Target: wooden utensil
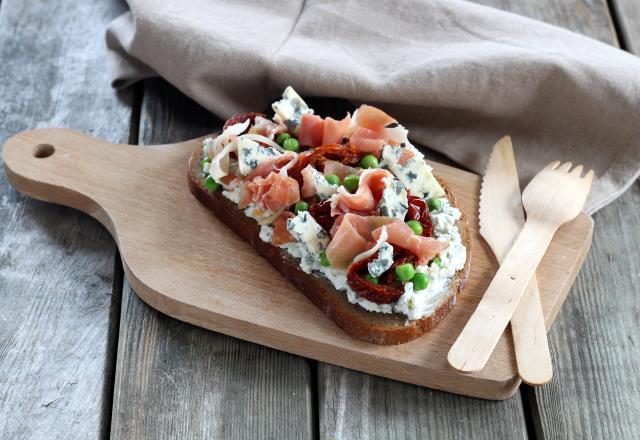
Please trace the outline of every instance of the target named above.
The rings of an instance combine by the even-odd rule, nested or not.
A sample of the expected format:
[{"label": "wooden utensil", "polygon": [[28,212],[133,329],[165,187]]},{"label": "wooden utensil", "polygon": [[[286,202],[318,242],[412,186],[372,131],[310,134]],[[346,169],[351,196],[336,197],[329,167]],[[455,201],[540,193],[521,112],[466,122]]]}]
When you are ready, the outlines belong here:
[{"label": "wooden utensil", "polygon": [[572,163],[553,162],[536,175],[522,193],[522,201],[528,217],[522,230],[482,298],[476,310],[449,351],[448,360],[451,366],[465,373],[477,372],[484,367],[508,323],[512,317],[529,282],[559,227],[579,215],[588,195],[593,177],[593,171],[589,171],[584,178],[580,176],[584,168],[580,164],[569,174]]},{"label": "wooden utensil", "polygon": [[[499,262],[503,261],[525,223],[525,218],[514,154],[510,137],[506,136],[497,142],[490,157],[482,183],[480,198],[480,233],[490,246]],[[546,333],[546,328],[535,275],[534,274],[511,320],[511,327],[518,371],[519,375],[526,384],[537,386],[550,382],[553,373],[551,360]]]},{"label": "wooden utensil", "polygon": [[[111,143],[66,129],[41,129],[21,133],[9,139],[3,147],[2,155],[8,180],[17,190],[36,198],[77,208],[99,220],[113,235],[120,251],[126,275],[136,294],[149,305],[172,317],[229,335],[318,360],[402,381],[462,394],[491,399],[501,399],[511,396],[520,384],[515,365],[512,343],[507,334],[502,338],[486,368],[481,372],[467,376],[450,367],[446,359],[449,348],[471,315],[497,268],[488,246],[479,238],[477,213],[480,176],[430,161],[436,174],[448,183],[469,223],[473,244],[472,268],[466,285],[449,315],[429,334],[409,343],[395,346],[380,346],[354,339],[343,332],[248,245],[193,197],[187,186],[187,162],[191,153],[203,140],[197,139],[169,145],[139,147]],[[553,321],[589,249],[593,226],[591,218],[583,213],[574,221],[561,228],[539,267],[542,301],[547,325]]]}]

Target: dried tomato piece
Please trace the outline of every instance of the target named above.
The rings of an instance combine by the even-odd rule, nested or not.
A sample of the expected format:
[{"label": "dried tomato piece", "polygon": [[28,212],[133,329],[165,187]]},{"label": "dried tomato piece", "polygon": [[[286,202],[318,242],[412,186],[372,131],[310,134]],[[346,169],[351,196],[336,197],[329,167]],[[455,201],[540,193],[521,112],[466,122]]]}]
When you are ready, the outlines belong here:
[{"label": "dried tomato piece", "polygon": [[411,252],[407,250],[396,245],[392,245],[393,247],[393,256],[394,262],[390,268],[384,273],[382,277],[382,281],[387,284],[390,284],[395,282],[399,282],[395,275],[395,268],[399,265],[407,263],[414,263],[416,258]]},{"label": "dried tomato piece", "polygon": [[335,222],[335,218],[331,217],[330,212],[331,210],[330,201],[329,199],[312,204],[309,208],[309,213],[324,230],[328,233],[330,232]]},{"label": "dried tomato piece", "polygon": [[248,118],[250,121],[250,125],[253,125],[257,116],[262,116],[260,117],[266,118],[265,114],[257,112],[247,112],[239,114],[233,116],[226,121],[223,127],[223,131],[227,129],[228,127],[236,124],[245,122]]},{"label": "dried tomato piece", "polygon": [[347,165],[354,165],[359,162],[361,154],[349,145],[337,144],[327,144],[300,154],[298,158],[298,163],[289,170],[288,175],[298,180],[301,185],[302,183],[301,171],[309,164],[316,168],[323,164],[328,159],[334,160]]},{"label": "dried tomato piece", "polygon": [[423,227],[422,236],[429,237],[433,236],[433,227],[430,220],[429,211],[426,202],[422,198],[408,194],[408,209],[405,220],[415,220],[421,223],[422,227]]},{"label": "dried tomato piece", "polygon": [[329,144],[318,147],[314,150],[310,156],[310,162],[314,162],[315,160],[328,159],[337,161],[347,165],[353,165],[359,162],[361,154],[356,149],[349,145],[339,144]]},{"label": "dried tomato piece", "polygon": [[[347,280],[350,287],[361,296],[366,299],[375,303],[382,304],[389,304],[395,302],[401,297],[404,292],[402,283],[396,279],[384,283],[376,284],[369,281],[365,278],[368,271],[367,264],[375,258],[377,254],[374,254],[374,256],[358,262],[351,263],[347,272]],[[392,272],[391,268],[388,272]]]}]

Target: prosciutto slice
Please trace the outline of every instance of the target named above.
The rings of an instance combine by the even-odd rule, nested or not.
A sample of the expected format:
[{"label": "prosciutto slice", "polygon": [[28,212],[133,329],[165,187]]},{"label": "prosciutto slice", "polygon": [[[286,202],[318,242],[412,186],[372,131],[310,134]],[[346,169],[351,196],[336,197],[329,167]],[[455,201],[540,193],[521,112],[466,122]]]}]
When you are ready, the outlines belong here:
[{"label": "prosciutto slice", "polygon": [[252,203],[258,203],[260,207],[264,210],[272,212],[277,212],[286,208],[300,200],[300,195],[298,182],[293,178],[274,172],[272,172],[265,178],[259,176],[251,181],[246,182],[242,188],[240,195],[239,208],[244,208],[248,206]]},{"label": "prosciutto slice", "polygon": [[377,205],[382,195],[384,188],[384,183],[382,179],[391,175],[388,170],[380,169],[372,169],[361,172],[359,186],[356,192],[352,194],[345,190],[344,187],[340,187],[337,192],[332,198],[331,209],[331,215],[334,216],[350,212],[354,212],[362,214],[371,214],[377,209]]},{"label": "prosciutto slice", "polygon": [[366,217],[350,213],[342,217],[339,225],[336,229],[332,239],[326,251],[326,256],[332,267],[346,269],[356,256],[366,251],[375,245],[377,239],[373,237],[372,232],[377,229],[394,221],[392,218],[376,216],[370,216]]},{"label": "prosciutto slice", "polygon": [[[388,235],[387,242],[398,246],[407,250],[417,257],[417,264],[426,264],[434,257],[446,248],[447,244],[431,237],[425,237],[416,235],[410,227],[405,222],[396,221],[386,226],[386,231]],[[382,233],[382,227],[372,231],[372,236],[376,241]]]}]

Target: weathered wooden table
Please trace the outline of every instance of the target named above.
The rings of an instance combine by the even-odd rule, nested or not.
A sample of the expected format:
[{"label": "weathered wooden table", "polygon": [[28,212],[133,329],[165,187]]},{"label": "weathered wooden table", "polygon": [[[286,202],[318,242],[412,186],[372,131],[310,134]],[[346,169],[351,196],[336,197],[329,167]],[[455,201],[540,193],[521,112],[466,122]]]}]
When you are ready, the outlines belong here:
[{"label": "weathered wooden table", "polygon": [[[184,324],[154,311],[139,300],[123,278],[122,269],[113,240],[97,222],[70,209],[37,202],[19,195],[8,184],[1,170],[0,181],[0,439],[190,438],[472,438],[476,439],[551,438],[640,439],[640,281],[638,244],[640,240],[640,187],[637,183],[621,198],[595,215],[593,248],[549,336],[556,374],[552,382],[539,390],[522,386],[517,395],[507,401],[489,402],[411,386],[294,356]],[[116,0],[76,1],[0,0],[0,144],[17,131],[35,127],[58,126],[75,128],[112,141],[146,144],[180,141],[209,132],[221,122],[161,80],[150,80],[118,95],[109,87],[105,63],[104,26],[126,8]],[[640,55],[640,1],[632,0],[480,0],[486,4],[556,24]]]}]

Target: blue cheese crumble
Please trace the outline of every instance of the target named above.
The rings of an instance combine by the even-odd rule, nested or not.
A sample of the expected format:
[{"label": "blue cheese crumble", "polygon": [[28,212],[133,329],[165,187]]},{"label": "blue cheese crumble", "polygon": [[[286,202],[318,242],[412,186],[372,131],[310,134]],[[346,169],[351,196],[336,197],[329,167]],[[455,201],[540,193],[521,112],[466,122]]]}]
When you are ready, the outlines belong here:
[{"label": "blue cheese crumble", "polygon": [[237,149],[239,172],[243,175],[248,175],[259,165],[280,155],[280,152],[271,147],[262,147],[259,143],[252,140],[241,137],[237,138]]},{"label": "blue cheese crumble", "polygon": [[369,274],[375,277],[379,277],[390,268],[393,264],[393,246],[385,242],[380,247],[377,258],[372,261],[368,263],[368,268]]},{"label": "blue cheese crumble", "polygon": [[324,230],[307,211],[301,211],[294,217],[287,220],[287,229],[292,236],[296,239],[299,244],[301,262],[300,264],[303,271],[309,274],[314,270],[320,270],[321,266],[320,261],[320,256],[326,249],[330,241],[328,235]]},{"label": "blue cheese crumble", "polygon": [[402,154],[402,148],[389,145],[385,145],[381,156],[382,160],[380,166],[387,169],[393,173],[412,194],[427,199],[432,198],[436,198],[445,196],[445,192],[432,173],[432,169],[424,160],[422,154],[417,154],[408,160],[402,166],[398,162]]},{"label": "blue cheese crumble", "polygon": [[381,198],[378,204],[380,215],[388,217],[395,217],[403,222],[408,209],[408,200],[407,193],[402,183],[398,180],[390,176],[382,178],[382,180],[384,187]]},{"label": "blue cheese crumble", "polygon": [[329,183],[324,175],[314,168],[310,166],[308,166],[311,172],[311,178],[312,184],[316,193],[322,200],[326,199],[330,197],[337,192],[340,185],[334,185]]},{"label": "blue cheese crumble", "polygon": [[300,125],[302,116],[304,114],[313,114],[314,112],[297,93],[292,87],[288,86],[284,91],[281,100],[273,103],[272,108],[281,122],[285,124],[290,131],[296,133]]}]

